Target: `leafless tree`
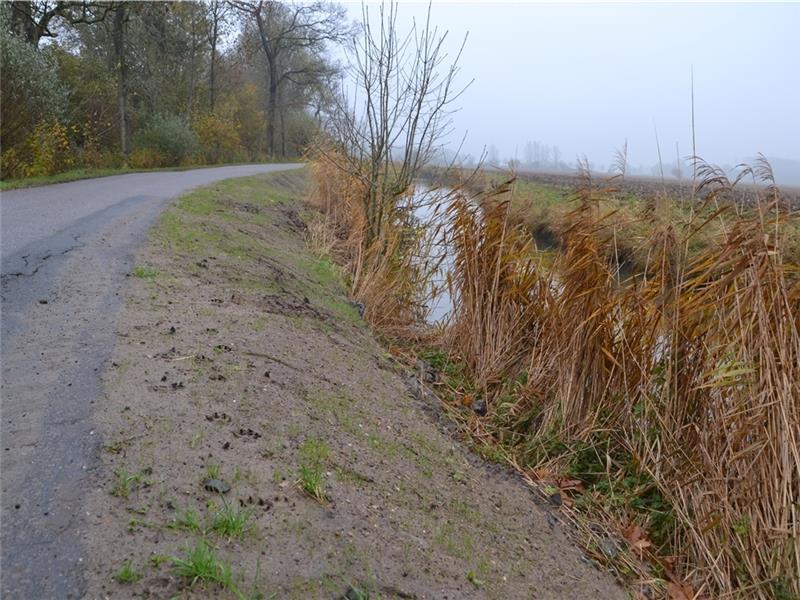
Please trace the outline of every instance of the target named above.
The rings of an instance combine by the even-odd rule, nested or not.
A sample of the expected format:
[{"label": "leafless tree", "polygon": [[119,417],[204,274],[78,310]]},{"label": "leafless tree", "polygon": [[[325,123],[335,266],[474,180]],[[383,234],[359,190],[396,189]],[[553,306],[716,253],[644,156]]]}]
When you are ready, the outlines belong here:
[{"label": "leafless tree", "polygon": [[429,163],[451,130],[454,103],[467,86],[457,88],[458,60],[464,45],[460,46],[457,54],[450,60],[445,50],[447,34],[430,25],[430,8],[424,23],[415,23],[408,35],[400,37],[397,27],[397,4],[389,3],[379,5],[377,19],[371,21],[368,6],[363,7],[362,32],[350,45],[352,86],[350,97],[343,93],[338,96],[338,108],[328,126],[333,138],[342,146],[345,164],[340,166],[364,182],[367,192],[363,200],[368,223],[368,242],[379,237],[385,220],[393,215],[398,200],[410,187],[424,166]]},{"label": "leafless tree", "polygon": [[614,157],[613,168],[617,175],[624,181],[627,172],[628,162],[628,140],[626,139],[621,147],[615,150]]}]

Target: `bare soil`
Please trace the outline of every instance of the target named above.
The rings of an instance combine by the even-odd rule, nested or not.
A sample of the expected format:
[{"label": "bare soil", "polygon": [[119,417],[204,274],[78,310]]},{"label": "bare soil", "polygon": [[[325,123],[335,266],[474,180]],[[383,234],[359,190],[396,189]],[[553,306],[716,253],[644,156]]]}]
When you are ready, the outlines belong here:
[{"label": "bare soil", "polygon": [[[138,258],[117,327],[118,344],[105,376],[105,398],[94,415],[103,441],[99,486],[89,492],[88,598],[507,598],[626,598],[612,576],[593,567],[570,540],[568,528],[513,473],[481,462],[450,435],[435,403],[410,395],[409,375],[385,353],[346,298],[335,267],[309,253],[303,238],[303,172],[229,180],[187,195],[166,211]],[[201,543],[233,574],[211,569],[222,583],[182,576],[173,558],[182,558]],[[224,509],[248,516],[242,535],[212,527]],[[309,471],[318,475],[317,498],[303,490]]]}]

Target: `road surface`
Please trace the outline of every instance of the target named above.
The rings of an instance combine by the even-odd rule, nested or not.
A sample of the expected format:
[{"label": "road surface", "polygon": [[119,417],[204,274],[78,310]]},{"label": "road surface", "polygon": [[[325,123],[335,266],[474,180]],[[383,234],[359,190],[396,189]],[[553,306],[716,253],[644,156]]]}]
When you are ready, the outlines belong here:
[{"label": "road surface", "polygon": [[83,596],[82,565],[86,560],[81,543],[85,516],[84,493],[97,484],[96,457],[101,443],[93,433],[92,405],[103,400],[100,376],[114,346],[114,318],[121,302],[126,275],[132,270],[134,254],[152,223],[168,201],[189,189],[223,179],[294,168],[300,164],[231,166],[187,171],[129,174],[0,193],[0,219],[2,270],[2,309],[0,351],[2,366],[2,426],[0,430],[2,486],[0,538],[0,595],[4,600],[79,598]]}]

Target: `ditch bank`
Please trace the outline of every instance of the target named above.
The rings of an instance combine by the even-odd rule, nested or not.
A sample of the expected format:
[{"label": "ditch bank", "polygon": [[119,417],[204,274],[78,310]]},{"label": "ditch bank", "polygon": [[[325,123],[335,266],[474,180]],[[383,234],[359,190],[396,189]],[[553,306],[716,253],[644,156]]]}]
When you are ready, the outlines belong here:
[{"label": "ditch bank", "polygon": [[410,395],[414,379],[385,353],[347,299],[335,266],[306,250],[303,222],[312,216],[304,206],[305,174],[297,171],[225,181],[186,195],[164,213],[137,260],[117,326],[118,344],[104,376],[105,398],[95,411],[103,449],[97,487],[89,492],[88,598],[156,597],[287,598],[626,598],[612,576],[595,568],[569,540],[569,528],[510,471],[486,464],[453,439],[435,403]]}]

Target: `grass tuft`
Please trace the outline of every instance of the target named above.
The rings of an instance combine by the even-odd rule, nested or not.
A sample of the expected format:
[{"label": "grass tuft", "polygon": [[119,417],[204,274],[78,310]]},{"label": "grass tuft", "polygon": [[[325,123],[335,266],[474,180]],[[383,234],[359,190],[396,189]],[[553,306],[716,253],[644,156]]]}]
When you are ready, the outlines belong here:
[{"label": "grass tuft", "polygon": [[153,484],[144,472],[137,474],[133,474],[124,469],[118,469],[114,471],[115,480],[110,493],[114,496],[125,499],[129,499],[130,493],[137,490],[141,487],[147,487]]},{"label": "grass tuft", "polygon": [[301,463],[298,472],[298,483],[304,492],[319,502],[324,502],[328,499],[325,490],[325,465],[330,455],[330,449],[323,441],[311,438],[305,441],[300,448]]},{"label": "grass tuft", "polygon": [[158,274],[157,269],[148,266],[138,265],[133,268],[131,275],[134,277],[144,279],[151,279],[155,278]]},{"label": "grass tuft", "polygon": [[216,584],[224,589],[236,590],[230,565],[218,559],[207,543],[201,540],[193,547],[187,549],[185,557],[181,558],[172,556],[168,559],[173,563],[177,575],[189,581],[190,586],[197,584]]},{"label": "grass tuft", "polygon": [[219,534],[231,538],[239,538],[243,536],[253,527],[249,521],[252,515],[252,510],[245,508],[237,509],[225,503],[222,508],[218,510],[213,519],[210,529]]},{"label": "grass tuft", "polygon": [[114,577],[119,583],[128,584],[134,583],[140,579],[140,575],[133,566],[131,561],[126,561],[123,565],[116,573]]}]

